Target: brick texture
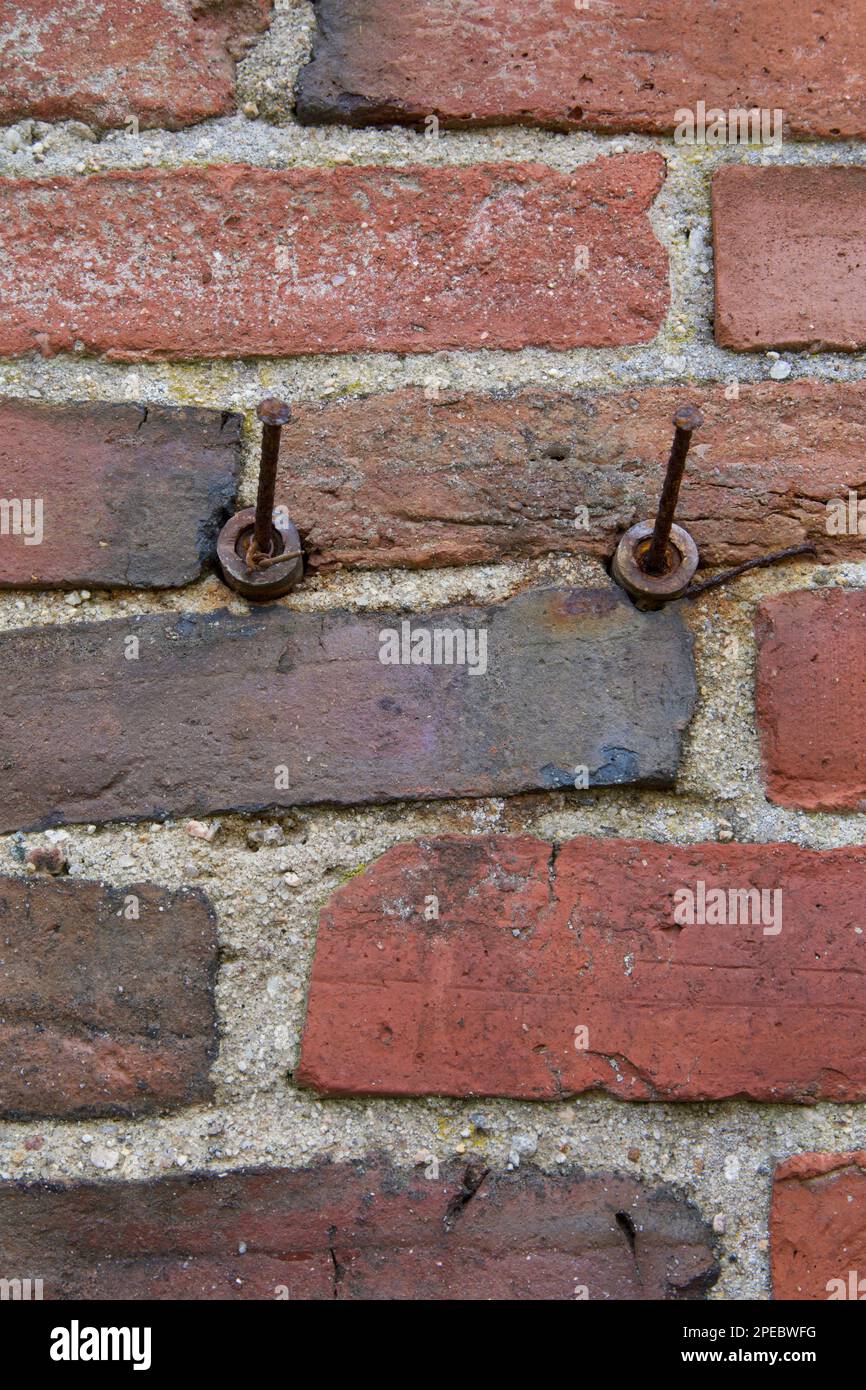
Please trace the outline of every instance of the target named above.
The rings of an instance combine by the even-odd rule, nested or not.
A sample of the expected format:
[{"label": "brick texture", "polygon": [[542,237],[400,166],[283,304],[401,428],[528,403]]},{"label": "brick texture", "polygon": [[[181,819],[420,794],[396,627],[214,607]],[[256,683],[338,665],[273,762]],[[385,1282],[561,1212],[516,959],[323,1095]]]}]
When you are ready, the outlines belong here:
[{"label": "brick texture", "polygon": [[41,344],[51,352],[75,346],[116,359],[257,356],[365,350],[422,352],[448,348],[595,347],[645,342],[657,335],[668,304],[667,256],[651,230],[647,211],[663,180],[665,163],[656,153],[599,159],[568,174],[530,163],[476,165],[466,168],[370,168],[267,170],[236,166],[165,171],[113,172],[89,177],[0,181],[0,354],[19,355]]},{"label": "brick texture", "polygon": [[[300,613],[276,606],[239,617],[222,610],[212,614],[159,615],[73,627],[35,628],[0,635],[0,666],[8,673],[0,721],[0,763],[5,771],[0,824],[3,830],[32,825],[334,801],[340,803],[465,795],[485,796],[575,784],[575,766],[584,765],[594,786],[633,782],[670,784],[677,770],[682,730],[691,716],[695,691],[690,637],[677,611],[640,615],[617,588],[602,590],[535,590],[493,607],[406,614]],[[382,665],[383,630],[401,640],[403,622],[411,631],[462,630],[476,664]],[[139,638],[138,659],[127,659],[130,635]]]},{"label": "brick texture", "polygon": [[0,1183],[0,1242],[8,1268],[41,1271],[46,1299],[273,1299],[280,1296],[295,1299],[390,1300],[574,1299],[579,1285],[590,1299],[700,1299],[718,1276],[710,1232],[694,1208],[665,1188],[645,1189],[637,1180],[612,1173],[590,1176],[565,1172],[549,1178],[534,1170],[496,1175],[462,1164],[442,1165],[437,1179],[393,1169],[378,1160],[305,1169],[237,1172],[223,1176],[204,1174],[146,1182],[81,1185],[65,1189]]},{"label": "brick texture", "polygon": [[[866,1064],[862,1044],[866,998],[862,961],[866,940],[855,931],[862,919],[863,848],[817,853],[779,844],[758,846],[702,844],[680,849],[650,842],[576,839],[560,848],[528,836],[452,838],[398,846],[335,894],[321,916],[297,1082],[330,1095],[490,1095],[547,1100],[598,1088],[627,1099],[692,1101],[744,1096],[762,1100],[866,1099]],[[781,893],[781,920],[769,911],[753,923],[676,925],[677,889],[699,892],[749,888]]]},{"label": "brick texture", "polygon": [[862,534],[827,534],[827,502],[865,491],[862,460],[866,451],[866,383],[799,382],[741,387],[737,400],[725,399],[724,386],[668,387],[613,393],[520,391],[511,395],[465,396],[445,391],[431,398],[432,387],[317,405],[300,403],[283,437],[279,488],[304,536],[311,567],[419,567],[484,563],[560,550],[609,558],[623,529],[654,513],[670,443],[672,413],[684,398],[700,403],[706,423],[695,437],[676,515],[696,538],[704,565],[729,565],[810,539],[823,559],[855,559],[866,553],[866,514]]},{"label": "brick texture", "polygon": [[757,716],[769,799],[782,805],[817,810],[866,810],[866,591],[840,588],[794,592],[765,600],[757,610],[756,625],[758,652],[756,687]]},{"label": "brick texture", "polygon": [[247,42],[268,27],[273,0],[103,0],[98,6],[87,0],[6,0],[0,14],[0,123],[31,117],[49,121],[79,118],[98,127],[121,127],[134,115],[142,126],[180,127],[234,110],[234,59],[244,52]]},{"label": "brick texture", "polygon": [[217,1045],[213,983],[216,966],[215,918],[202,894],[190,891],[171,893],[146,883],[117,889],[86,881],[32,882],[4,877],[0,881],[0,1050],[5,1061],[0,1076],[0,1115],[67,1119],[111,1114],[138,1115],[164,1111],[210,1099],[209,1066]]},{"label": "brick texture", "polygon": [[[29,500],[31,525],[15,536],[11,512],[0,535],[0,588],[92,585],[156,588],[184,585],[197,578],[214,553],[217,530],[234,506],[240,461],[241,416],[217,411],[131,404],[46,405],[28,401],[0,400],[0,469],[4,499]],[[34,504],[41,502],[41,543],[28,543],[27,534],[36,540]]]},{"label": "brick texture", "polygon": [[767,348],[821,351],[863,349],[866,342],[866,167],[772,168],[730,166],[715,174],[712,186],[712,208],[715,257],[715,334],[718,345],[743,351]]},{"label": "brick texture", "polygon": [[578,8],[572,0],[550,0],[542,6],[493,0],[476,7],[459,0],[314,0],[318,19],[312,62],[300,72],[296,108],[302,121],[359,124],[404,122],[422,127],[426,116],[435,113],[444,125],[467,126],[515,123],[570,129],[672,133],[678,108],[693,107],[699,94],[710,108],[783,108],[787,135],[836,138],[866,135],[866,39],[859,0],[842,0],[828,12],[802,0],[781,7],[773,0],[760,0],[748,6],[729,0],[687,9],[671,0],[624,0]]},{"label": "brick texture", "polygon": [[775,1168],[770,1224],[772,1288],[775,1299],[804,1301],[866,1299],[866,1151],[843,1153],[808,1153],[795,1156]]}]

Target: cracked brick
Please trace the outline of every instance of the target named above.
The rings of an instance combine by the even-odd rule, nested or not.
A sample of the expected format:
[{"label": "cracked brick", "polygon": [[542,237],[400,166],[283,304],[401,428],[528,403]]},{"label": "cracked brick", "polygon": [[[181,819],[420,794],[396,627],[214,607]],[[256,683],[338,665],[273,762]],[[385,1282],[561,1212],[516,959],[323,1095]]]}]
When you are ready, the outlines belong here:
[{"label": "cracked brick", "polygon": [[[634,1178],[613,1173],[586,1175],[570,1169],[551,1177],[533,1169],[486,1175],[450,1222],[453,1203],[466,1191],[466,1163],[444,1162],[435,1178],[395,1168],[376,1156],[363,1162],[163,1178],[146,1182],[57,1186],[0,1183],[0,1241],[8,1268],[40,1270],[46,1299],[372,1300],[609,1299],[701,1299],[719,1276],[711,1233],[695,1208],[666,1187],[648,1187]],[[625,1239],[623,1217],[635,1235]]]},{"label": "cracked brick", "polygon": [[282,441],[279,494],[288,497],[314,569],[454,566],[569,551],[609,560],[624,529],[654,513],[671,436],[671,417],[686,394],[700,406],[706,419],[692,446],[676,515],[696,539],[704,565],[731,565],[806,541],[814,542],[822,560],[855,560],[864,554],[864,534],[827,533],[828,504],[866,490],[866,387],[863,382],[833,384],[815,381],[742,385],[733,403],[722,386],[663,387],[615,392],[518,390],[508,394],[464,395],[436,387],[434,373],[431,386],[320,404],[300,402]]},{"label": "cracked brick", "polygon": [[[864,849],[811,852],[787,845],[700,844],[682,848],[641,841],[576,839],[564,843],[554,857],[551,845],[530,836],[427,839],[396,847],[334,894],[321,915],[296,1083],[329,1095],[447,1095],[553,1099],[598,1089],[632,1100],[694,1101],[744,1097],[765,1101],[862,1100],[866,1097],[866,1063],[862,1047],[866,986],[856,952],[866,952],[866,939],[859,935]],[[705,895],[719,889],[775,894],[734,912],[736,921],[680,923],[678,890],[693,892],[696,908],[702,882]]]}]

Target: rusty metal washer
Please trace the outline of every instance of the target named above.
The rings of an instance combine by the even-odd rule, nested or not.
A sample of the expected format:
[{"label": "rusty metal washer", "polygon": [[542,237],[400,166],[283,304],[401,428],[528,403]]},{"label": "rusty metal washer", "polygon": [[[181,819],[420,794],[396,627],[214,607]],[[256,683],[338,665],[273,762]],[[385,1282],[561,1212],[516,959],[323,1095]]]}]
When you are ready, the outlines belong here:
[{"label": "rusty metal washer", "polygon": [[622,537],[612,560],[612,576],[634,599],[637,607],[643,611],[652,611],[683,596],[696,572],[699,561],[698,549],[691,535],[677,524],[671,524],[667,548],[668,570],[660,574],[650,574],[642,566],[651,543],[655,522],[645,521],[632,526]]},{"label": "rusty metal washer", "polygon": [[299,533],[293,523],[276,515],[272,520],[275,562],[264,568],[252,569],[247,566],[245,559],[246,550],[253,536],[256,516],[256,508],[247,508],[233,515],[220,532],[217,543],[217,555],[226,583],[248,599],[263,600],[278,598],[292,591],[303,579],[304,565]]}]

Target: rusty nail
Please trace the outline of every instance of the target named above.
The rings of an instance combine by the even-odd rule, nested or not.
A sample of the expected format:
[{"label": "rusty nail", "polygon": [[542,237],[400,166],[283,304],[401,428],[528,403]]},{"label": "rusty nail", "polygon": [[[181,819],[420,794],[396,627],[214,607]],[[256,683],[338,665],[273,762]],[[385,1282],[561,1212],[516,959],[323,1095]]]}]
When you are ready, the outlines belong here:
[{"label": "rusty nail", "polygon": [[621,537],[612,561],[611,576],[630,594],[640,610],[651,611],[683,596],[695,574],[699,561],[697,546],[688,532],[673,522],[692,432],[704,422],[698,407],[686,405],[678,408],[673,418],[675,431],[661,496],[654,522],[644,521],[633,526]]},{"label": "rusty nail", "polygon": [[645,611],[652,611],[675,599],[694,597],[754,569],[766,567],[790,557],[818,554],[815,545],[807,542],[753,559],[696,584],[692,582],[699,563],[697,546],[687,531],[673,523],[692,433],[703,424],[703,416],[696,406],[686,405],[678,408],[673,418],[675,433],[655,521],[638,523],[630,528],[620,539],[611,564],[611,575],[632,597],[637,607]]},{"label": "rusty nail", "polygon": [[257,409],[257,415],[263,426],[254,531],[246,556],[248,567],[255,569],[262,558],[271,556],[273,548],[272,528],[279,447],[282,427],[291,420],[291,407],[277,398],[272,397],[262,400]]},{"label": "rusty nail", "polygon": [[693,431],[703,425],[703,417],[699,409],[692,405],[686,405],[678,408],[673,418],[675,432],[650,544],[641,561],[641,566],[649,575],[662,575],[668,567],[668,545],[674,520],[679,493]]},{"label": "rusty nail", "polygon": [[293,590],[303,577],[303,554],[297,529],[291,521],[274,511],[277,468],[281,430],[292,418],[290,406],[279,399],[267,398],[258,405],[257,414],[263,426],[256,507],[237,512],[221,530],[217,543],[217,553],[225,582],[247,598],[258,600],[275,599]]}]

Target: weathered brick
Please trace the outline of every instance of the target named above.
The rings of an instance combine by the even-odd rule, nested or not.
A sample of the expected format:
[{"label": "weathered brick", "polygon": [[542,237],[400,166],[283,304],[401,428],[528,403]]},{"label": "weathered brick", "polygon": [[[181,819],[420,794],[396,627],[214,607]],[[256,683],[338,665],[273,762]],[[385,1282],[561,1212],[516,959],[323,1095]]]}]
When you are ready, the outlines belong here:
[{"label": "weathered brick", "polygon": [[[550,844],[526,837],[447,838],[398,846],[337,892],[322,912],[296,1083],[333,1095],[496,1095],[527,1099],[557,1098],[599,1088],[626,1099],[692,1101],[744,1096],[765,1100],[866,1099],[866,1062],[862,1044],[866,1002],[862,921],[863,848],[814,853],[788,845],[699,844],[685,848],[635,841],[575,839],[556,852]],[[699,904],[700,884],[711,890],[767,890],[764,915],[752,923],[676,925],[677,890],[689,889]]]},{"label": "weathered brick", "polygon": [[498,1175],[450,1161],[435,1178],[391,1168],[382,1159],[302,1169],[190,1175],[147,1182],[78,1185],[64,1190],[40,1185],[0,1183],[0,1244],[8,1268],[39,1271],[49,1299],[417,1299],[700,1299],[718,1276],[710,1232],[695,1209],[666,1188],[647,1189],[634,1178],[608,1173],[592,1176],[566,1171],[551,1178],[533,1170]]},{"label": "weathered brick", "polygon": [[866,1151],[842,1153],[802,1153],[780,1164],[775,1170],[770,1222],[772,1287],[774,1299],[804,1301],[866,1299]]},{"label": "weathered brick", "polygon": [[2,878],[0,882],[0,1048],[4,1062],[0,1077],[0,1112],[5,1116],[69,1118],[112,1114],[137,1115],[169,1110],[210,1098],[209,1066],[217,1045],[213,982],[216,966],[215,917],[203,895],[193,892],[168,892],[145,882],[118,889],[83,880],[36,881]]},{"label": "weathered brick", "polygon": [[696,538],[704,565],[734,564],[809,539],[824,560],[852,559],[866,553],[866,501],[863,505],[863,534],[828,534],[828,500],[849,502],[849,492],[863,491],[863,458],[866,453],[866,383],[798,382],[740,387],[736,401],[725,397],[725,386],[667,387],[625,392],[558,393],[536,390],[481,396],[413,389],[320,405],[300,403],[283,438],[279,495],[290,499],[314,568],[469,565],[560,550],[609,558],[623,530],[654,512],[669,446],[673,411],[684,398],[700,403],[706,421],[693,443],[677,516]]},{"label": "weathered brick", "polygon": [[300,72],[296,107],[301,121],[359,124],[404,122],[424,128],[425,117],[434,113],[445,126],[468,126],[516,123],[566,129],[670,133],[676,129],[678,108],[694,108],[697,93],[709,108],[783,108],[788,136],[853,137],[866,135],[866,39],[859,0],[841,0],[829,12],[799,0],[781,7],[773,0],[762,0],[745,7],[737,0],[714,0],[713,5],[685,8],[671,0],[617,0],[616,6],[549,0],[543,6],[492,0],[475,7],[458,0],[314,0],[318,19],[311,63]]},{"label": "weathered brick", "polygon": [[81,347],[114,359],[257,356],[362,350],[431,351],[436,349],[607,346],[649,341],[658,332],[668,304],[667,259],[646,214],[664,176],[664,161],[654,153],[600,159],[566,174],[532,162],[434,168],[261,169],[242,166],[111,172],[84,178],[0,180],[0,354],[19,355],[39,345],[49,351]]},{"label": "weathered brick", "polygon": [[0,123],[31,117],[49,121],[78,118],[99,127],[121,126],[135,116],[141,125],[177,128],[232,111],[235,106],[234,59],[242,55],[249,40],[268,27],[273,0],[104,0],[97,6],[89,0],[7,0],[0,15]]},{"label": "weathered brick", "polygon": [[758,647],[756,687],[757,714],[768,797],[781,805],[828,810],[866,810],[866,590],[831,588],[785,594],[763,601],[755,618]]},{"label": "weathered brick", "polygon": [[784,167],[728,166],[714,176],[712,186],[713,235],[715,252],[715,339],[720,346],[745,351],[760,349],[857,350],[866,346],[866,167]]},{"label": "weathered brick", "polygon": [[[33,628],[0,634],[0,666],[7,673],[0,717],[0,764],[3,770],[1,828],[322,802],[344,803],[468,795],[483,796],[575,785],[575,767],[586,767],[592,785],[634,782],[668,784],[676,775],[682,730],[692,714],[695,691],[690,637],[677,611],[639,614],[619,589],[535,590],[493,607],[450,609],[413,615],[297,612],[278,606],[237,617],[225,612],[155,616],[60,628]],[[460,630],[473,634],[464,664],[382,665],[383,630],[400,637],[403,622],[411,631]],[[129,659],[130,637],[138,637],[138,658]]]},{"label": "weathered brick", "polygon": [[151,588],[178,586],[194,581],[214,554],[217,531],[234,506],[240,462],[242,417],[220,411],[135,404],[96,404],[49,405],[10,399],[0,401],[0,470],[4,500],[30,505],[22,532],[13,511],[0,510],[0,588],[94,585]]}]

